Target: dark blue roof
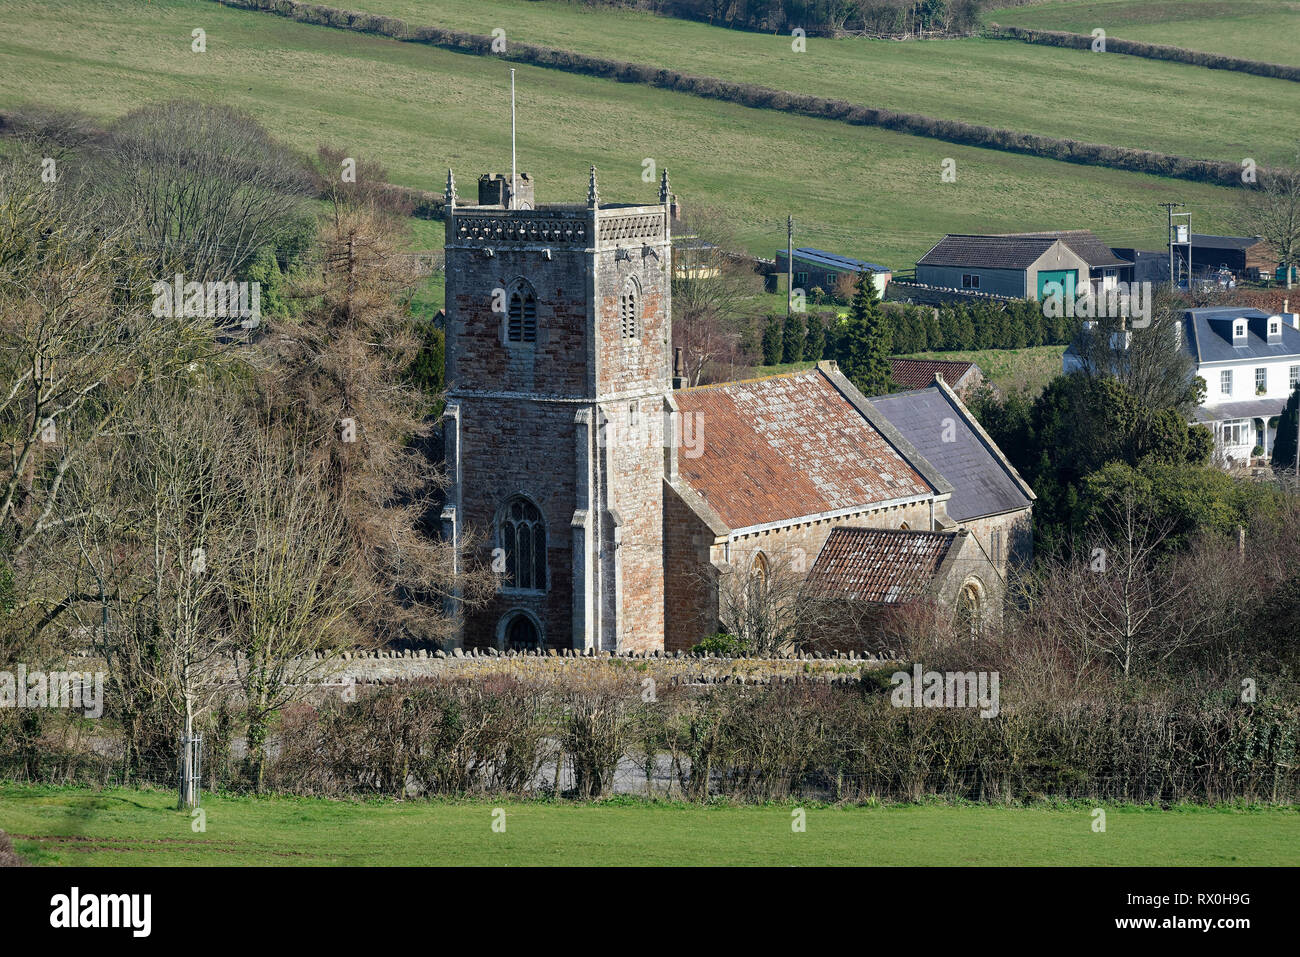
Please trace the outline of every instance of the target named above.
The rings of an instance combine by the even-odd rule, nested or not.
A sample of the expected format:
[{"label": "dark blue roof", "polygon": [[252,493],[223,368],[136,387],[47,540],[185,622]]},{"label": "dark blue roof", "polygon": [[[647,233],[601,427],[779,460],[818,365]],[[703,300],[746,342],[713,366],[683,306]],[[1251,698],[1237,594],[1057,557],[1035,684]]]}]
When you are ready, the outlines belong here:
[{"label": "dark blue roof", "polygon": [[[1281,336],[1276,342],[1269,342],[1267,336],[1267,324],[1270,314],[1257,309],[1237,307],[1212,307],[1187,310],[1184,314],[1185,346],[1191,357],[1199,363],[1243,359],[1300,356],[1300,331],[1292,327],[1285,316],[1282,321]],[[1235,345],[1232,331],[1234,319],[1247,319],[1247,335]]]},{"label": "dark blue roof", "polygon": [[[840,255],[809,247],[799,247],[794,250],[794,258],[801,261],[808,262],[840,270],[856,271],[890,272],[889,268],[879,264]],[[785,250],[778,250],[778,258],[785,256]]]},{"label": "dark blue roof", "polygon": [[960,407],[937,384],[924,389],[871,398],[870,402],[955,489],[947,505],[947,514],[959,522],[1027,507],[1032,501],[1018,477],[987,438],[974,425],[964,407]]}]

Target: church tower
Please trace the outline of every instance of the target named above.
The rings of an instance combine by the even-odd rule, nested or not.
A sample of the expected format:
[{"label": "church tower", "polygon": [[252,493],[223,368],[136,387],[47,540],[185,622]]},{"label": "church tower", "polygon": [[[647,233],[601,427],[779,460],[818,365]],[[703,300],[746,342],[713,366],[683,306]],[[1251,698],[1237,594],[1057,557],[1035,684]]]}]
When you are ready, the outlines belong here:
[{"label": "church tower", "polygon": [[462,547],[462,561],[490,561],[499,578],[496,594],[485,607],[462,610],[458,635],[462,647],[513,647],[617,651],[662,649],[664,625],[663,497],[665,429],[670,400],[671,237],[670,201],[666,171],[656,205],[603,205],[593,166],[585,204],[534,204],[532,179],[523,175],[515,197],[508,177],[483,177],[477,205],[460,205],[451,173],[446,187],[446,458],[451,484],[443,517],[444,532]]}]

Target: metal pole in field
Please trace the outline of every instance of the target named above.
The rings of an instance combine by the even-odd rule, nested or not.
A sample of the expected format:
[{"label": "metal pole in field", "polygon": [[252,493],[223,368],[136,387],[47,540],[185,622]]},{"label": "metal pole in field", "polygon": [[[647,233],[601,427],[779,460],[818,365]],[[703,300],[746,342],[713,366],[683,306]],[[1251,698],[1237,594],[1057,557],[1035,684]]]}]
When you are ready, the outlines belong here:
[{"label": "metal pole in field", "polygon": [[793,311],[793,216],[788,214],[787,228],[787,316],[791,315]]},{"label": "metal pole in field", "polygon": [[516,151],[516,116],[515,93],[515,71],[513,67],[510,71],[511,79],[511,130],[512,160],[511,193],[508,208],[512,209],[516,208],[517,183]]}]

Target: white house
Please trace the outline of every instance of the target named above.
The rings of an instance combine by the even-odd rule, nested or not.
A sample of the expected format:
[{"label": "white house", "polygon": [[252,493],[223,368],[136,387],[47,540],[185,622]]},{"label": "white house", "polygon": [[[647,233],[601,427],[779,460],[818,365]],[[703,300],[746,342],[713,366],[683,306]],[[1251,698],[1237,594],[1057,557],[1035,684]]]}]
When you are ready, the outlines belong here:
[{"label": "white house", "polygon": [[1196,367],[1196,372],[1206,383],[1206,397],[1195,418],[1214,430],[1217,457],[1226,465],[1246,463],[1257,446],[1266,456],[1271,454],[1277,424],[1275,420],[1283,411],[1287,400],[1300,378],[1300,315],[1293,313],[1270,314],[1256,309],[1230,307],[1187,310],[1181,323],[1181,338]]},{"label": "white house", "polygon": [[[1206,382],[1206,395],[1194,418],[1214,431],[1216,461],[1226,466],[1248,463],[1254,448],[1260,448],[1263,455],[1271,455],[1277,422],[1293,389],[1300,380],[1300,314],[1285,312],[1274,315],[1245,306],[1188,309],[1174,327],[1178,346],[1186,350],[1194,365],[1193,374]],[[1082,368],[1082,358],[1072,343],[1062,358],[1063,371],[1068,373]]]}]

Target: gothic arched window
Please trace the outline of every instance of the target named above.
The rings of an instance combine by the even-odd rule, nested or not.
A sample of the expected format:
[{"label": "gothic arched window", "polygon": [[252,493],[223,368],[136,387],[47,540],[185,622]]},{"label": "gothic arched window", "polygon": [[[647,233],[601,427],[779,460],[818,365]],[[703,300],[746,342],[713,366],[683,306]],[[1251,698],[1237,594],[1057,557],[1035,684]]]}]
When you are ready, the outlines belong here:
[{"label": "gothic arched window", "polygon": [[546,532],[541,513],[533,503],[521,497],[516,497],[508,503],[500,518],[499,541],[505,557],[505,570],[508,580],[507,587],[519,590],[546,591]]},{"label": "gothic arched window", "polygon": [[505,648],[517,650],[539,648],[542,643],[540,634],[537,625],[530,616],[522,612],[517,612],[504,623],[502,633],[502,643]]},{"label": "gothic arched window", "polygon": [[640,300],[639,289],[635,281],[630,279],[626,284],[620,300],[620,313],[621,333],[622,339],[639,339],[641,334],[640,307]]},{"label": "gothic arched window", "polygon": [[520,280],[514,283],[509,291],[507,303],[507,339],[511,342],[535,342],[537,334],[537,311],[535,294],[527,282]]}]

